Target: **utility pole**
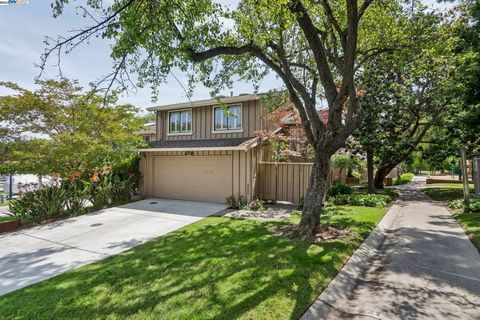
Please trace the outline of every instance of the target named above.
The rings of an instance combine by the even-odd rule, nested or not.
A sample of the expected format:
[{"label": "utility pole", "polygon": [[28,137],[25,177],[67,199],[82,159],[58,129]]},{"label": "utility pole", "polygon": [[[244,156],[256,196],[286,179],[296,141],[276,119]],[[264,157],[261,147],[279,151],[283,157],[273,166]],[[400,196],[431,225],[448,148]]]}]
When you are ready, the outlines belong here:
[{"label": "utility pole", "polygon": [[9,198],[10,200],[13,196],[13,176],[11,173],[9,176]]},{"label": "utility pole", "polygon": [[466,151],[464,147],[460,147],[460,152],[462,171],[463,189],[465,204],[467,206],[469,206],[470,202],[469,188],[468,183],[467,162],[466,155]]}]

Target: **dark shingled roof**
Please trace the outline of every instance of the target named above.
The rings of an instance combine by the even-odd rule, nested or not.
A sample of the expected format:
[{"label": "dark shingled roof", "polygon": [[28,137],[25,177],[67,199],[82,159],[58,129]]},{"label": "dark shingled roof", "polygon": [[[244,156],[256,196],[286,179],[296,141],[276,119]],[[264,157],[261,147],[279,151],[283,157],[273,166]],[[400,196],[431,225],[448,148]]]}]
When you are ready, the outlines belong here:
[{"label": "dark shingled roof", "polygon": [[238,138],[216,139],[192,140],[166,140],[154,141],[149,144],[149,148],[183,148],[187,149],[196,148],[205,148],[228,147],[237,147],[250,140],[254,137],[248,137],[246,138]]}]

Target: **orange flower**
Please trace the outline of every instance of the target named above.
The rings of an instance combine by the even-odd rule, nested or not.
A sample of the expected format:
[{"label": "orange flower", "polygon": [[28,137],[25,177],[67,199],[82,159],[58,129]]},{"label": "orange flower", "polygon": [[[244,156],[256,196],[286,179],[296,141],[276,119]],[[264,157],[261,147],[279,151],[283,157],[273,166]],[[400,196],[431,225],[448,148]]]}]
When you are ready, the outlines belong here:
[{"label": "orange flower", "polygon": [[81,176],[81,173],[78,171],[76,171],[74,172],[67,177],[69,179],[67,180],[73,181],[77,179]]},{"label": "orange flower", "polygon": [[97,182],[99,180],[97,172],[95,171],[90,179],[91,182]]}]

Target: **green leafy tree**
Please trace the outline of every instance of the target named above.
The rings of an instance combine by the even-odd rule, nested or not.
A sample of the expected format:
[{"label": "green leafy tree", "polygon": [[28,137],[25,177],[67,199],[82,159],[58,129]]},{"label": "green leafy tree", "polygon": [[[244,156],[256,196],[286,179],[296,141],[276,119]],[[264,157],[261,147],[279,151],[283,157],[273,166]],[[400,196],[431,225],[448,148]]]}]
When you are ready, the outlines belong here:
[{"label": "green leafy tree", "polygon": [[[364,103],[367,108],[366,121],[357,133],[358,139],[366,146],[370,181],[370,190],[374,191],[371,185],[373,183],[375,188],[382,188],[384,178],[398,165],[409,158],[424,140],[425,136],[433,126],[444,124],[448,114],[447,110],[457,108],[459,103],[458,90],[459,79],[455,71],[461,58],[453,53],[451,49],[458,39],[452,32],[452,21],[440,15],[419,11],[410,19],[414,30],[421,38],[413,45],[401,50],[375,58],[367,64],[363,82],[366,93]],[[372,181],[372,158],[374,154],[380,161]]]},{"label": "green leafy tree", "polygon": [[449,112],[449,125],[446,127],[451,140],[458,145],[463,145],[471,153],[476,153],[480,152],[480,2],[476,0],[474,1],[467,1],[459,5],[457,10],[460,17],[456,22],[454,29],[455,34],[459,40],[454,45],[453,49],[456,54],[463,58],[457,69],[457,72],[460,80],[457,94],[463,98],[460,107]]},{"label": "green leafy tree", "polygon": [[141,126],[141,120],[136,117],[137,109],[131,105],[114,105],[115,99],[113,95],[108,95],[105,105],[102,97],[84,91],[75,81],[64,80],[58,81],[49,80],[36,82],[39,88],[34,91],[24,89],[13,83],[0,82],[1,85],[15,91],[14,94],[0,97],[0,123],[4,124],[2,149],[2,172],[21,172],[45,175],[56,173],[66,175],[78,170],[89,169],[109,163],[115,163],[136,155],[137,147],[141,145],[141,138],[134,134]]},{"label": "green leafy tree", "polygon": [[359,169],[361,165],[361,161],[360,160],[357,156],[344,154],[340,153],[338,153],[332,156],[332,166],[337,169],[339,169],[339,175],[340,177],[345,169],[348,172]]},{"label": "green leafy tree", "polygon": [[[92,25],[71,36],[48,40],[48,48],[43,58],[43,67],[51,54],[70,50],[90,37],[97,35],[112,41],[112,57],[115,63],[114,71],[106,77],[109,88],[116,83],[126,85],[129,71],[136,71],[139,76],[139,85],[144,87],[148,83],[154,88],[164,81],[173,67],[189,73],[189,89],[198,81],[215,91],[232,85],[232,78],[258,83],[268,72],[274,72],[282,81],[288,93],[288,97],[298,111],[308,142],[314,151],[314,163],[298,233],[305,237],[313,236],[319,226],[324,195],[327,190],[331,156],[344,145],[345,141],[361,123],[362,115],[355,79],[362,70],[362,64],[374,56],[403,45],[404,39],[402,19],[405,15],[401,3],[394,1],[353,0],[317,1],[287,0],[283,1],[257,0],[242,0],[235,6],[222,5],[209,0],[153,1],[115,0],[111,6],[105,8],[100,0],[87,1],[86,16],[101,16],[92,21]],[[321,99],[330,110],[327,124],[321,121],[315,110]],[[70,0],[56,0],[53,5],[55,15],[61,14],[64,6]]]}]

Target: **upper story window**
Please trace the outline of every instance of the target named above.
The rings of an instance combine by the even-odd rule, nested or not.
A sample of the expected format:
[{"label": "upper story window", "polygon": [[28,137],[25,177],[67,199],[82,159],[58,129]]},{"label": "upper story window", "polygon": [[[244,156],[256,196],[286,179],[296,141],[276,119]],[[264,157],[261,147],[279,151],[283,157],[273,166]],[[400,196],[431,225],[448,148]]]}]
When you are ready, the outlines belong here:
[{"label": "upper story window", "polygon": [[242,129],[242,110],[241,106],[229,106],[225,108],[219,107],[214,107],[214,131],[221,131],[238,130]]},{"label": "upper story window", "polygon": [[183,111],[179,111],[169,112],[169,133],[190,133],[192,130],[192,114],[191,110],[181,110]]}]

